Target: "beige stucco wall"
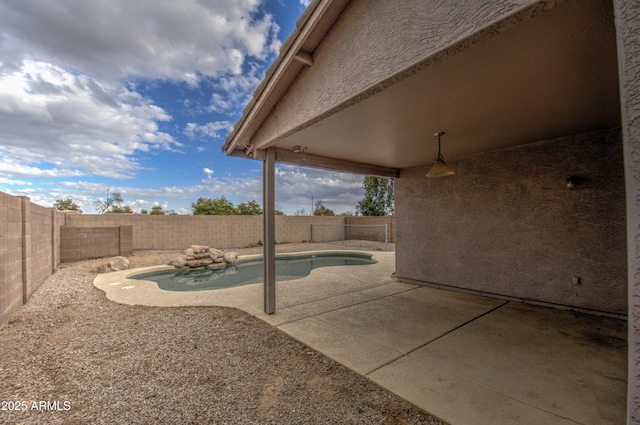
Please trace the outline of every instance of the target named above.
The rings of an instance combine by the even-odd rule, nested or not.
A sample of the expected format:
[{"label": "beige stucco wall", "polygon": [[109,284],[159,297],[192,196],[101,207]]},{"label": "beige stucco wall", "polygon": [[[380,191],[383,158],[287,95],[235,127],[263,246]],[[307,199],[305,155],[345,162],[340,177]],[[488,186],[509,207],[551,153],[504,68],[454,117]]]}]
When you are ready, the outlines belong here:
[{"label": "beige stucco wall", "polygon": [[[524,299],[619,314],[627,314],[625,199],[621,133],[617,130],[596,132],[475,155],[448,161],[458,172],[455,176],[437,179],[426,178],[427,167],[404,170],[396,183],[397,276],[401,278]],[[566,180],[574,174],[585,180],[571,191],[566,187]],[[573,283],[573,276],[582,278],[581,286]]]},{"label": "beige stucco wall", "polygon": [[636,0],[614,0],[614,7],[616,18],[622,124],[626,185],[628,277],[629,298],[628,302],[629,316],[628,350],[629,354],[627,424],[640,423],[640,224],[640,154],[640,82],[640,11],[640,3]]},{"label": "beige stucco wall", "polygon": [[[472,36],[475,41],[493,35],[479,31],[501,20],[505,16],[533,6],[528,12],[513,18],[513,22],[526,19],[544,8],[539,2],[528,0],[500,0],[488,2],[479,0],[426,2],[422,0],[404,0],[400,8],[398,3],[385,0],[352,0],[348,5],[331,30],[314,53],[314,65],[304,69],[251,140],[255,146],[260,146],[294,130],[303,128],[321,119],[360,101],[440,59],[435,54],[454,43]],[[491,32],[498,31],[507,24],[503,23]],[[443,55],[454,54],[456,51],[443,51]],[[384,22],[384,25],[373,25],[374,22]]]}]

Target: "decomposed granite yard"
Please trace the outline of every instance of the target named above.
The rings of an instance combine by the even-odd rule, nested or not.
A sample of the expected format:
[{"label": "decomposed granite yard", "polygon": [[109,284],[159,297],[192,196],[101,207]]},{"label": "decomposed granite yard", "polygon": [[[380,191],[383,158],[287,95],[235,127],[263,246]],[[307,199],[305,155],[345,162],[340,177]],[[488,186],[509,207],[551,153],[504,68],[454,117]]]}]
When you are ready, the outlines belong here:
[{"label": "decomposed granite yard", "polygon": [[[0,332],[0,423],[25,424],[307,424],[444,424],[397,396],[302,344],[264,322],[239,310],[216,307],[192,307],[164,308],[121,305],[108,301],[103,292],[93,286],[95,260],[62,265],[32,297],[29,302],[14,313],[10,321]],[[130,259],[133,267],[167,263],[177,252],[137,252]]]}]

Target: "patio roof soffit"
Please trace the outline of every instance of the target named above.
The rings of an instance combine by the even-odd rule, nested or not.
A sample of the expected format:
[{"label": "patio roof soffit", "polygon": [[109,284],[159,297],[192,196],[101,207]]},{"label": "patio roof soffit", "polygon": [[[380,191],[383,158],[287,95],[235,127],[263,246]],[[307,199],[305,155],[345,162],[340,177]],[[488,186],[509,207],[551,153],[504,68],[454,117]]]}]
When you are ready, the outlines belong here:
[{"label": "patio roof soffit", "polygon": [[[362,163],[332,158],[305,153],[297,153],[287,149],[277,148],[273,148],[275,151],[275,161],[279,163],[344,172],[380,177],[394,178],[398,178],[400,173],[399,169],[385,167]],[[266,160],[266,150],[260,150],[250,151],[249,155],[246,150],[238,149],[227,153],[231,156],[259,160]]]},{"label": "patio roof soffit", "polygon": [[251,100],[244,109],[242,116],[237,122],[222,147],[223,151],[232,156],[236,149],[246,149],[250,142],[250,138],[294,79],[304,67],[313,65],[313,53],[349,2],[349,0],[313,0],[296,23],[296,28],[281,47],[279,55],[268,69],[262,82],[255,91]]}]

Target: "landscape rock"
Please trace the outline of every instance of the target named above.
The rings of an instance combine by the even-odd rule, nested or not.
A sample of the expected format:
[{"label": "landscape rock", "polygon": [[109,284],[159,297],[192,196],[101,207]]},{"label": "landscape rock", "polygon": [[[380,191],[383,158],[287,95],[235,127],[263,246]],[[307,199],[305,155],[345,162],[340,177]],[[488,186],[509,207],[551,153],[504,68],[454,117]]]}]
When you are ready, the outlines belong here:
[{"label": "landscape rock", "polygon": [[220,269],[225,267],[229,264],[234,264],[237,262],[238,252],[232,252],[226,253],[221,250],[202,245],[193,245],[185,249],[182,254],[171,260],[168,264],[173,266],[182,270],[193,270],[205,268],[212,269]]},{"label": "landscape rock", "polygon": [[207,257],[208,258],[204,258],[191,260],[186,261],[186,266],[194,268],[197,267],[208,266],[208,265],[213,263],[213,261],[211,258]]},{"label": "landscape rock", "polygon": [[193,251],[196,254],[205,253],[209,251],[209,247],[208,246],[198,245],[191,245],[190,247]]},{"label": "landscape rock", "polygon": [[229,253],[224,253],[224,260],[226,263],[233,264],[237,262],[238,253],[236,252],[227,252]]},{"label": "landscape rock", "polygon": [[129,261],[126,257],[118,256],[109,260],[105,263],[99,264],[97,268],[98,273],[105,273],[115,271],[127,270],[129,267]]},{"label": "landscape rock", "polygon": [[178,256],[171,260],[168,264],[178,268],[182,268],[186,266],[187,256],[183,254]]}]

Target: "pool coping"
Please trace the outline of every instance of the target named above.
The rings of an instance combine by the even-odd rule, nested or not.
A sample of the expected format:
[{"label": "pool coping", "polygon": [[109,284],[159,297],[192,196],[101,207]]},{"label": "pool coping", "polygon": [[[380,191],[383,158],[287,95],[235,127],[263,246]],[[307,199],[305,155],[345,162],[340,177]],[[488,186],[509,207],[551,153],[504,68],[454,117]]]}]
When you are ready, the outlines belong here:
[{"label": "pool coping", "polygon": [[[217,306],[238,308],[252,313],[256,311],[256,306],[263,306],[263,282],[253,283],[227,288],[192,291],[171,291],[162,289],[153,281],[142,279],[130,279],[129,276],[153,272],[179,270],[175,267],[170,265],[158,265],[99,274],[94,278],[93,285],[105,293],[107,299],[122,304],[167,307],[202,306]],[[366,256],[372,259],[374,265],[380,262],[375,257],[381,253],[395,255],[395,253],[382,251],[370,252],[358,250],[315,250],[311,251],[276,253],[276,259],[287,258],[302,258],[312,255],[351,255]],[[263,258],[262,254],[251,254],[238,257],[238,264]],[[286,282],[296,282],[307,279],[316,279],[321,272],[313,273],[320,269],[316,269],[308,276]]]}]

